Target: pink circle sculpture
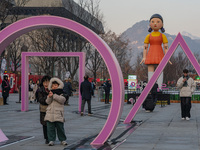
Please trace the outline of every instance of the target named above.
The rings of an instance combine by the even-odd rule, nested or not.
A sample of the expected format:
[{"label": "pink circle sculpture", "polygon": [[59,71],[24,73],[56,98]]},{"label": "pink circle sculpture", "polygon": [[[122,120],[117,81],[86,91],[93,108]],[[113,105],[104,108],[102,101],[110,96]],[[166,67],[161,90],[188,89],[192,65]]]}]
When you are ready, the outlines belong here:
[{"label": "pink circle sculpture", "polygon": [[[115,129],[119,121],[122,111],[124,100],[124,85],[122,73],[118,62],[114,54],[107,44],[95,33],[89,29],[82,25],[74,21],[65,18],[54,16],[47,16],[43,15],[45,16],[40,16],[32,17],[20,20],[12,24],[1,31],[0,36],[0,53],[2,53],[7,46],[14,40],[18,37],[30,31],[37,29],[48,27],[58,27],[67,29],[73,31],[82,36],[90,42],[98,51],[101,55],[105,62],[111,77],[112,85],[112,90],[113,92],[111,108],[106,122],[104,126],[98,135],[91,144],[94,145],[101,145],[105,143],[105,142],[109,137]],[[21,92],[25,92],[29,89],[24,89],[26,90]]]}]

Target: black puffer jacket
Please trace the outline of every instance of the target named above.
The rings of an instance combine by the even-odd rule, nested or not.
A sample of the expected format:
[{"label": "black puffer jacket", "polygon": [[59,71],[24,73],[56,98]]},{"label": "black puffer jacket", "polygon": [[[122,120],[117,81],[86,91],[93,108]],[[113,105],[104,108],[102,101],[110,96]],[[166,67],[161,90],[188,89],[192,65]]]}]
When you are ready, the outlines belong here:
[{"label": "black puffer jacket", "polygon": [[48,93],[45,89],[43,85],[42,88],[41,86],[38,90],[38,101],[40,104],[39,108],[40,110],[40,122],[42,125],[46,125],[46,121],[44,121],[44,118],[46,114],[46,109],[48,106],[47,102],[46,104],[46,98],[47,100]]}]

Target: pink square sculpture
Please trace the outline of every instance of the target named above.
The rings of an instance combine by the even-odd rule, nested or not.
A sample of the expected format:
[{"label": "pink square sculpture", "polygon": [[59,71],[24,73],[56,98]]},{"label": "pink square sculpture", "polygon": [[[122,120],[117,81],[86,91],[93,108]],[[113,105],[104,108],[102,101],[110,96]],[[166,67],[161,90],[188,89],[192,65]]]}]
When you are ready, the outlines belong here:
[{"label": "pink square sculpture", "polygon": [[[83,52],[22,52],[21,57],[22,57],[21,61],[22,67],[22,73],[21,96],[21,110],[24,111],[28,111],[28,106],[29,102],[28,95],[28,86],[29,82],[28,79],[29,65],[29,61],[28,61],[30,56],[48,57],[79,57],[79,90],[80,88],[80,84],[83,80],[83,79],[85,72],[85,53]],[[82,101],[80,91],[79,93],[79,105],[78,109],[80,113],[81,110],[81,105]]]}]

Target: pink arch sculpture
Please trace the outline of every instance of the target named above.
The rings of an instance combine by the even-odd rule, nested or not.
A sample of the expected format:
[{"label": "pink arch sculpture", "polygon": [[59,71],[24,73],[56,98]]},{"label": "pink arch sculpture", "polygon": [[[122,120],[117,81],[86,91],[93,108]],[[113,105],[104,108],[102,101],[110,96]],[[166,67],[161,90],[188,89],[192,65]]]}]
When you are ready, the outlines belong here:
[{"label": "pink arch sculpture", "polygon": [[58,27],[67,29],[73,31],[82,36],[86,39],[98,50],[105,62],[111,77],[113,92],[112,103],[110,111],[106,122],[104,126],[98,135],[91,144],[94,145],[102,145],[109,137],[115,129],[119,121],[122,111],[124,100],[124,86],[122,73],[118,62],[114,54],[107,44],[95,33],[89,29],[82,25],[78,23],[68,19],[60,17],[54,16],[47,16],[43,15],[45,16],[39,16],[23,19],[12,24],[1,31],[0,36],[0,53],[2,53],[7,46],[14,40],[21,35],[33,30],[42,28],[47,27]]},{"label": "pink arch sculpture", "polygon": [[[28,103],[29,105],[28,96],[28,78],[29,64],[29,56],[42,56],[42,57],[46,56],[53,57],[73,57],[79,57],[79,83],[80,83],[84,80],[83,79],[85,72],[85,53],[83,52],[22,52],[21,55],[22,59],[21,60],[22,64],[21,69],[22,67],[22,74],[21,72],[22,78],[21,83],[22,81],[21,91],[26,91],[21,93],[21,111],[28,111]],[[79,100],[78,111],[81,112],[81,106],[82,100],[80,92],[79,93]],[[80,84],[79,85],[79,90],[80,88]]]}]

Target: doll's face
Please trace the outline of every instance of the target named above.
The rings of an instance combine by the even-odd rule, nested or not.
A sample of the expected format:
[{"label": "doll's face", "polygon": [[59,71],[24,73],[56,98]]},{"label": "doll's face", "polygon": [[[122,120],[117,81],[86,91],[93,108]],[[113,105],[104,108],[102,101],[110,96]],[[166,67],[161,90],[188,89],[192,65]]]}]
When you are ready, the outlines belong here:
[{"label": "doll's face", "polygon": [[155,31],[159,31],[159,28],[160,30],[163,26],[163,25],[162,21],[158,18],[155,18],[151,19],[150,23],[150,27]]}]

